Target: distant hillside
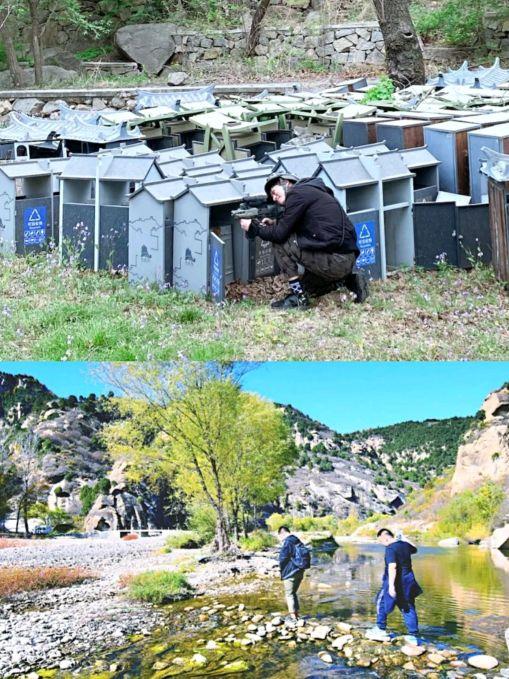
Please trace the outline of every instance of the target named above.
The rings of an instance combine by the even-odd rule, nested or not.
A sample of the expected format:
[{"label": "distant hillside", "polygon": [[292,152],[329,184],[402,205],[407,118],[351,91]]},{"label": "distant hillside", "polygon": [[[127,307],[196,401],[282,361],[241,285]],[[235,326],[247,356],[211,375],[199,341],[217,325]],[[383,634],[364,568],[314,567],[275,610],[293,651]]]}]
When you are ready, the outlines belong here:
[{"label": "distant hillside", "polygon": [[0,419],[11,417],[13,421],[20,418],[23,415],[27,415],[33,412],[40,412],[47,407],[48,402],[57,397],[47,387],[31,376],[19,374],[15,375],[4,372],[0,372]]},{"label": "distant hillside", "polygon": [[422,486],[456,463],[457,452],[465,434],[476,420],[476,417],[455,417],[441,420],[411,421],[344,434],[336,432],[290,406],[285,406],[285,415],[296,433],[296,441],[301,449],[300,464],[326,471],[330,466],[334,458],[354,461],[374,473],[375,482],[396,489],[404,490]]}]

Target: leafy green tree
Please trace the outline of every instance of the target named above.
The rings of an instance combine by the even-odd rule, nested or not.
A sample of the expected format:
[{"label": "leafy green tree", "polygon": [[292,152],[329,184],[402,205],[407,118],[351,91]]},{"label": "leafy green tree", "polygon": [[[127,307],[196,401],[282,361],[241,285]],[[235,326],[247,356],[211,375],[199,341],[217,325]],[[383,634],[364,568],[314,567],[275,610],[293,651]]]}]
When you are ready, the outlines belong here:
[{"label": "leafy green tree", "polygon": [[117,385],[128,397],[115,401],[124,419],[105,427],[104,437],[112,456],[129,460],[134,478],[151,477],[155,479],[165,477],[181,489],[192,502],[206,503],[214,510],[216,522],[215,533],[215,549],[220,552],[230,551],[242,509],[249,504],[263,504],[278,497],[283,487],[283,474],[285,467],[294,461],[297,452],[290,438],[290,432],[281,413],[274,405],[240,389],[238,376],[231,367],[217,364],[193,364],[184,362],[162,366],[133,365],[112,368]]},{"label": "leafy green tree", "polygon": [[12,444],[12,459],[16,469],[16,475],[18,480],[17,497],[17,507],[16,530],[17,532],[20,518],[22,518],[24,523],[25,533],[29,534],[28,518],[31,507],[37,502],[42,486],[43,481],[39,464],[38,452],[39,444],[39,438],[34,432],[22,432],[17,435]]},{"label": "leafy green tree", "polygon": [[3,526],[5,519],[11,508],[10,503],[16,492],[16,478],[15,469],[11,459],[11,453],[9,443],[9,438],[7,432],[0,432],[0,527]]}]

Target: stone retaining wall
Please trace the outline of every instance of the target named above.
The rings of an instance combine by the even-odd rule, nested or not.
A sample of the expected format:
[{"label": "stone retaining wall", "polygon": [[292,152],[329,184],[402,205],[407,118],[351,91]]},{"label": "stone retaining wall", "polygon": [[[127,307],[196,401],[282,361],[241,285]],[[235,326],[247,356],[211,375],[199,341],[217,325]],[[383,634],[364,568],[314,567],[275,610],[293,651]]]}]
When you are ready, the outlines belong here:
[{"label": "stone retaining wall", "polygon": [[502,58],[509,56],[509,17],[502,21],[500,19],[495,13],[488,13],[485,19],[486,45],[489,50]]},{"label": "stone retaining wall", "polygon": [[[383,37],[376,22],[364,22],[360,23],[323,26],[317,27],[302,25],[293,29],[279,28],[267,28],[262,30],[254,59],[259,63],[280,59],[296,63],[305,60],[318,61],[325,66],[363,63],[380,64],[384,62]],[[205,35],[201,33],[182,33],[175,35],[178,61],[184,65],[200,61],[243,56],[246,37],[245,30],[228,30],[215,33],[210,31]]]}]

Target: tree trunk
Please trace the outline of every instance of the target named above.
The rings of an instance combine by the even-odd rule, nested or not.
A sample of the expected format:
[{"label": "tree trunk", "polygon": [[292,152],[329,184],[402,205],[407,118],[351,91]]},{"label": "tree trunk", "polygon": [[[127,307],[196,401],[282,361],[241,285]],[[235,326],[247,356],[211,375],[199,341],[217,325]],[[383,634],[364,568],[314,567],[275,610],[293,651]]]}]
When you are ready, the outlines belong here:
[{"label": "tree trunk", "polygon": [[246,56],[252,56],[258,43],[260,35],[262,21],[270,4],[270,0],[259,0],[259,2],[254,13],[248,38],[246,48]]},{"label": "tree trunk", "polygon": [[6,58],[8,69],[12,79],[14,87],[21,87],[23,84],[23,71],[19,64],[14,44],[14,36],[15,32],[13,22],[9,20],[4,11],[0,11],[0,24],[2,27],[0,31],[0,37],[5,49]]},{"label": "tree trunk", "polygon": [[25,532],[26,537],[29,537],[30,534],[28,522],[28,508],[26,500],[23,504],[23,517]]},{"label": "tree trunk", "polygon": [[216,509],[217,514],[216,521],[216,531],[214,543],[214,551],[221,553],[230,551],[232,545],[229,532],[228,520],[223,510],[221,509]]},{"label": "tree trunk", "polygon": [[385,46],[387,71],[389,76],[397,87],[403,88],[413,84],[423,84],[425,80],[425,69],[423,56],[419,41],[410,14],[408,0],[373,0]]},{"label": "tree trunk", "polygon": [[43,72],[44,60],[42,44],[42,26],[38,14],[38,0],[30,0],[29,5],[31,20],[31,29],[32,51],[34,62],[34,69],[35,85],[43,85]]}]

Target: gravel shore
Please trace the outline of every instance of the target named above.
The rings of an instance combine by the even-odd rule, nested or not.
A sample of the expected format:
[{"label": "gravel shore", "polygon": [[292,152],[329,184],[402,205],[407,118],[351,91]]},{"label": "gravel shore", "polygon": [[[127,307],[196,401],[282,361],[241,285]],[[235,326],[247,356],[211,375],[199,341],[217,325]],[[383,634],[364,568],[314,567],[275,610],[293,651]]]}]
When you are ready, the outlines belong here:
[{"label": "gravel shore", "polygon": [[[16,566],[78,566],[91,571],[97,578],[71,587],[19,594],[3,601],[0,607],[0,677],[6,678],[28,674],[42,668],[72,669],[80,665],[80,657],[121,645],[133,634],[147,634],[165,622],[165,611],[144,603],[129,601],[119,583],[119,577],[149,570],[175,569],[180,559],[199,555],[195,550],[177,551],[167,554],[159,553],[165,538],[153,537],[127,542],[116,539],[72,539],[66,538],[34,542],[34,545],[0,550],[0,568]],[[208,560],[187,576],[198,595],[206,592],[216,596],[225,593],[244,592],[257,586],[257,581],[246,583],[233,577],[256,572],[258,583],[276,573],[276,561],[271,557],[254,555],[248,559],[241,558],[228,561]]]}]

